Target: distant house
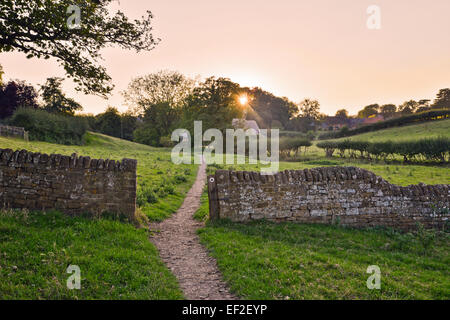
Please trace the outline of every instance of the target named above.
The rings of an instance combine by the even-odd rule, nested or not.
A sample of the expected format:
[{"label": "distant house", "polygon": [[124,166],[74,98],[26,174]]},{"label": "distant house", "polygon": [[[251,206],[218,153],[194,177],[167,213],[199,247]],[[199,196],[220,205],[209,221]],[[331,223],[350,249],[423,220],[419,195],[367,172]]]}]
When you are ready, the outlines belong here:
[{"label": "distant house", "polygon": [[367,118],[353,118],[331,117],[327,117],[322,123],[322,129],[325,130],[339,131],[345,126],[350,129],[365,125],[376,123],[385,120],[382,115],[374,115]]},{"label": "distant house", "polygon": [[353,128],[363,123],[363,119],[355,118],[348,118],[338,117],[332,116],[334,117],[328,117],[322,122],[322,126],[321,126],[323,130],[331,130],[336,131],[340,130],[345,126],[349,128]]},{"label": "distant house", "polygon": [[232,126],[237,129],[238,128],[244,129],[245,130],[250,129],[254,129],[258,135],[260,133],[260,129],[256,121],[254,120],[235,119],[233,119],[232,122]]}]

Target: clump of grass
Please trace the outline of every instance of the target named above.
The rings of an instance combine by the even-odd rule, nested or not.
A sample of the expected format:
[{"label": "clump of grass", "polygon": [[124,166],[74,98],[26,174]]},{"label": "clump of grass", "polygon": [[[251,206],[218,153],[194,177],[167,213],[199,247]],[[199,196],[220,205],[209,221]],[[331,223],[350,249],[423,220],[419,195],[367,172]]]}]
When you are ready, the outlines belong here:
[{"label": "clump of grass", "polygon": [[200,207],[194,214],[194,219],[204,222],[208,220],[209,218],[209,209],[208,200],[209,202],[207,188],[206,186],[200,198]]}]

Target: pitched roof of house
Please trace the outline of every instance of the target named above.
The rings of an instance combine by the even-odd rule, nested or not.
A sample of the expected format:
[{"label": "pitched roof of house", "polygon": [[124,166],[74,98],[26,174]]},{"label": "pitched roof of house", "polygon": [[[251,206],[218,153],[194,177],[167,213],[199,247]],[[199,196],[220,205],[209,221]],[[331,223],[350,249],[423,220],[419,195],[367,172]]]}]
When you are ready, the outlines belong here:
[{"label": "pitched roof of house", "polygon": [[258,134],[260,130],[260,129],[256,121],[254,120],[246,120],[238,119],[234,119],[232,120],[232,124],[235,128],[236,127],[240,125],[240,123],[242,123],[244,128],[242,129],[254,129]]}]

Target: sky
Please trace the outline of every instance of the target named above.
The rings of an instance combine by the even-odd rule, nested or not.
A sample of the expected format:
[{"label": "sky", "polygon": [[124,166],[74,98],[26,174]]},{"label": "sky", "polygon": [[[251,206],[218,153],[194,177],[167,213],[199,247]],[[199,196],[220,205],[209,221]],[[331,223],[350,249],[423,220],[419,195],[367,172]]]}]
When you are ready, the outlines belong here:
[{"label": "sky", "polygon": [[[192,77],[223,76],[244,86],[258,86],[279,96],[285,96],[296,103],[308,97],[320,101],[322,112],[330,115],[345,107],[353,115],[364,106],[374,103],[389,103],[400,104],[407,100],[433,99],[440,88],[450,88],[450,0],[229,0],[225,1],[211,0],[123,0],[113,4],[111,10],[119,9],[132,18],[139,18],[149,9],[153,14],[154,36],[162,39],[153,51],[137,53],[116,48],[102,50],[103,62],[116,87],[108,100],[76,92],[70,79],[65,81],[64,91],[83,105],[85,113],[102,113],[110,104],[125,112],[128,108],[121,94],[133,78],[162,70],[175,70]],[[7,79],[22,79],[35,85],[44,83],[47,77],[64,76],[64,72],[55,61],[27,60],[23,53],[1,53],[0,58]],[[379,20],[367,9],[374,4],[380,9]],[[380,29],[368,29],[368,20],[379,24]]]}]

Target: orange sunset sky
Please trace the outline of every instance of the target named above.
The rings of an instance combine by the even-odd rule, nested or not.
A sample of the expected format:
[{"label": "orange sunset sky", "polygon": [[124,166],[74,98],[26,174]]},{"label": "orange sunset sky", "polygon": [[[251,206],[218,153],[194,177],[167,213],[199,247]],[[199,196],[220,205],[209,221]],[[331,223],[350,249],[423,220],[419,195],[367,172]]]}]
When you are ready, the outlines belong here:
[{"label": "orange sunset sky", "polygon": [[[155,17],[153,21],[154,35],[162,40],[154,50],[137,54],[112,47],[103,51],[104,63],[117,86],[109,100],[74,92],[71,80],[66,80],[64,90],[84,106],[84,113],[101,113],[109,104],[123,111],[128,110],[120,93],[125,89],[132,78],[163,69],[176,70],[190,76],[224,76],[244,86],[256,86],[298,102],[307,97],[319,99],[322,113],[333,114],[342,107],[354,114],[364,106],[373,103],[391,103],[398,104],[410,99],[433,99],[440,88],[450,88],[450,0],[280,0],[276,1],[256,0],[229,0],[225,1],[207,0],[123,0],[112,5],[112,10],[119,8],[132,18],[138,18],[150,9]],[[8,79],[23,79],[35,85],[43,83],[47,77],[65,75],[55,61],[27,60],[22,53],[1,53],[0,60]],[[368,30],[366,23],[369,16],[366,11],[370,5],[378,5],[381,10],[381,30]]]}]

